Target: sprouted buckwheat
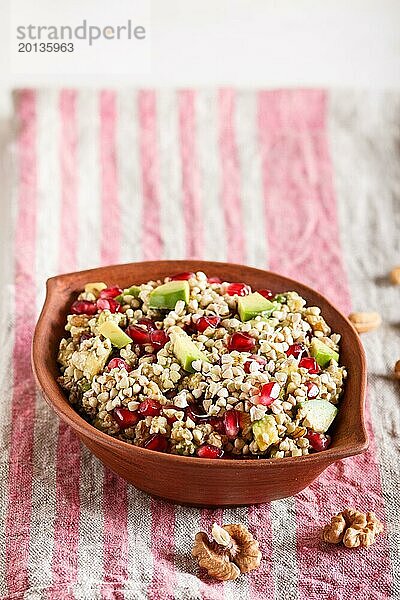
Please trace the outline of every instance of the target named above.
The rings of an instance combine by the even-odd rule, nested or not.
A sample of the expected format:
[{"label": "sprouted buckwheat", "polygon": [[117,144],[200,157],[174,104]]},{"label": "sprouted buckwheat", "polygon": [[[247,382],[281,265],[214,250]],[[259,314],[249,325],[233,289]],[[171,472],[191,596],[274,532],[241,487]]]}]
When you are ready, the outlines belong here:
[{"label": "sprouted buckwheat", "polygon": [[131,444],[162,452],[206,458],[272,458],[295,457],[326,449],[331,441],[328,431],[335,417],[346,374],[345,367],[339,365],[339,335],[331,332],[318,307],[310,306],[293,290],[274,295],[270,290],[253,291],[246,283],[228,283],[198,272],[180,274],[161,280],[134,285],[124,290],[101,283],[89,283],[71,307],[66,326],[67,336],[61,340],[58,358],[61,371],[60,384],[68,392],[70,402],[88,422],[105,433]]}]

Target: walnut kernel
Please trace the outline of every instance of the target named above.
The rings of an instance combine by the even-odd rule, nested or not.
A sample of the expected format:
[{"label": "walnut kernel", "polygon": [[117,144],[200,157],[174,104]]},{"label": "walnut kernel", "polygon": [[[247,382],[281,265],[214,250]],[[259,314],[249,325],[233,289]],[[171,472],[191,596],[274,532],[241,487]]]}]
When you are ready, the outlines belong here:
[{"label": "walnut kernel", "polygon": [[395,378],[400,380],[400,360],[397,360],[394,367],[394,376]]},{"label": "walnut kernel", "polygon": [[373,330],[379,327],[382,321],[380,314],[376,312],[356,312],[349,315],[349,319],[358,333],[365,333]]},{"label": "walnut kernel", "polygon": [[390,273],[390,277],[391,283],[393,283],[395,285],[400,285],[400,266],[396,266],[398,267],[394,267]]},{"label": "walnut kernel", "polygon": [[330,524],[326,525],[323,530],[323,538],[325,542],[336,544],[342,542],[347,548],[358,547],[368,547],[374,543],[376,535],[383,531],[383,525],[373,512],[362,513],[353,509],[348,508],[332,517]]},{"label": "walnut kernel", "polygon": [[205,568],[210,576],[220,580],[233,580],[238,578],[241,573],[246,573],[256,568],[260,565],[261,557],[257,542],[247,528],[240,524],[231,524],[220,526],[214,523],[212,530],[212,539],[211,541],[205,532],[198,532],[195,537],[195,541],[192,554],[198,561],[200,567]]},{"label": "walnut kernel", "polygon": [[323,540],[329,543],[336,544],[340,543],[343,539],[344,533],[347,526],[344,517],[342,513],[339,513],[331,518],[331,523],[325,526],[323,530]]}]

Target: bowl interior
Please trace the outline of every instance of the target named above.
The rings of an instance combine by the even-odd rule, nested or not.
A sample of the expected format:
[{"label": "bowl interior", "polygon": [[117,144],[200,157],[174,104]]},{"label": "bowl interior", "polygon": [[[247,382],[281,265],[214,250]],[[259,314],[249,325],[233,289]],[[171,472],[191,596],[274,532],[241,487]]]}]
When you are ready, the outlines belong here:
[{"label": "bowl interior", "polygon": [[209,276],[217,276],[226,281],[242,281],[248,283],[254,288],[268,288],[275,292],[294,290],[306,299],[308,304],[319,306],[326,320],[333,330],[342,336],[340,356],[341,363],[347,366],[348,376],[338,415],[332,431],[333,441],[330,449],[324,452],[325,458],[332,454],[332,460],[361,452],[367,448],[368,440],[364,423],[364,401],[366,381],[366,366],[364,352],[357,334],[347,319],[322,295],[301,283],[274,273],[234,264],[200,261],[154,261],[105,267],[58,276],[48,280],[48,291],[46,301],[35,332],[32,355],[34,368],[40,387],[59,415],[71,425],[83,427],[91,436],[98,435],[104,436],[84,421],[69,404],[63,392],[56,382],[58,371],[56,360],[59,342],[64,333],[64,327],[69,306],[88,281],[104,281],[110,286],[117,285],[124,287],[154,279],[159,279],[179,271],[204,271]]}]

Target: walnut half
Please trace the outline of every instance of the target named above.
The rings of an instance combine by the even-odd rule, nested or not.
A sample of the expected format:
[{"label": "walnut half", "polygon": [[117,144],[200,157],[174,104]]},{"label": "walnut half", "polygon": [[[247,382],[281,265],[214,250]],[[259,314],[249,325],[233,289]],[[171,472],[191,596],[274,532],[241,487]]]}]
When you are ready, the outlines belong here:
[{"label": "walnut half", "polygon": [[233,580],[238,578],[241,573],[246,573],[260,566],[261,556],[257,542],[247,528],[240,524],[228,524],[221,527],[214,522],[212,529],[212,538],[211,541],[205,532],[198,532],[195,537],[194,546],[192,552],[193,556],[197,558],[199,566],[206,569],[209,575],[220,580]]},{"label": "walnut half", "polygon": [[368,547],[374,543],[376,535],[383,531],[383,525],[373,512],[362,513],[354,509],[346,508],[345,510],[332,517],[330,524],[326,525],[323,530],[323,538],[325,542],[336,544],[342,542],[347,548],[360,547]]}]

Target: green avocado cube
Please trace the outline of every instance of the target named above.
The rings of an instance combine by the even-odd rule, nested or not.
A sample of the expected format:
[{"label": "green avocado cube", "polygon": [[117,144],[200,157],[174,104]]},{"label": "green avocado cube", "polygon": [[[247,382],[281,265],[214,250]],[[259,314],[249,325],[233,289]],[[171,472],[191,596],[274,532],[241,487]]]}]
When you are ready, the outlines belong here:
[{"label": "green avocado cube", "polygon": [[274,299],[275,301],[281,304],[283,303],[287,303],[287,298],[286,294],[280,293],[281,294],[277,294]]},{"label": "green avocado cube", "polygon": [[[97,319],[97,328],[98,328],[104,323],[109,320],[113,320],[112,316],[105,311],[102,311],[98,314]],[[114,313],[117,314],[119,313]]]},{"label": "green avocado cube", "polygon": [[339,361],[339,354],[334,350],[317,338],[313,338],[310,345],[310,353],[312,357],[314,357],[318,364],[323,368],[329,365],[331,360]]},{"label": "green avocado cube", "polygon": [[129,288],[125,290],[124,291],[125,294],[134,296],[136,298],[138,297],[141,290],[140,286],[134,285]]},{"label": "green avocado cube", "polygon": [[125,295],[129,295],[138,298],[141,289],[138,285],[134,285],[132,286],[124,289],[122,294],[119,295],[114,299],[119,302],[123,302],[123,298]]},{"label": "green avocado cube", "polygon": [[189,300],[190,290],[188,281],[184,280],[174,280],[176,281],[171,281],[159,286],[152,291],[149,296],[149,305],[151,309],[173,310],[177,302],[181,299],[186,305]]},{"label": "green avocado cube", "polygon": [[302,405],[302,412],[306,414],[303,420],[303,426],[310,428],[319,433],[325,433],[329,428],[338,413],[337,407],[328,401],[320,399],[305,401]]},{"label": "green avocado cube", "polygon": [[245,296],[238,298],[238,311],[240,318],[243,322],[250,320],[259,315],[265,316],[269,316],[278,308],[277,304],[272,302],[257,292],[255,292]]},{"label": "green avocado cube", "polygon": [[277,426],[275,419],[272,415],[265,415],[262,419],[255,421],[252,425],[253,435],[256,442],[258,446],[261,451],[265,451],[271,445],[279,441],[279,438]]},{"label": "green avocado cube", "polygon": [[197,346],[184,330],[176,326],[170,329],[169,333],[172,346],[172,350],[184,370],[192,373],[196,371],[192,368],[192,363],[197,360],[209,362],[207,357]]},{"label": "green avocado cube", "polygon": [[115,322],[110,320],[106,320],[98,326],[98,330],[100,334],[109,339],[113,345],[119,348],[122,348],[133,342],[132,340]]}]

